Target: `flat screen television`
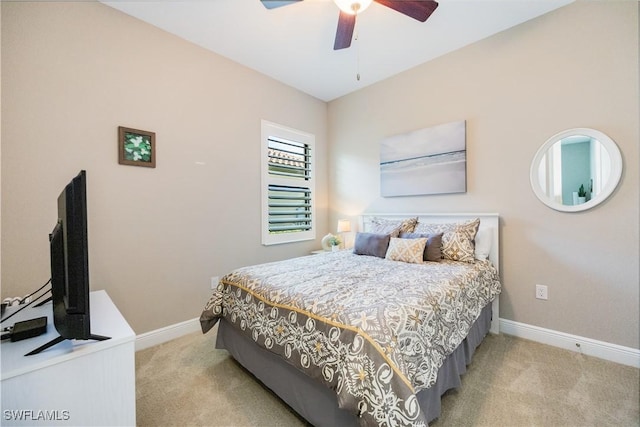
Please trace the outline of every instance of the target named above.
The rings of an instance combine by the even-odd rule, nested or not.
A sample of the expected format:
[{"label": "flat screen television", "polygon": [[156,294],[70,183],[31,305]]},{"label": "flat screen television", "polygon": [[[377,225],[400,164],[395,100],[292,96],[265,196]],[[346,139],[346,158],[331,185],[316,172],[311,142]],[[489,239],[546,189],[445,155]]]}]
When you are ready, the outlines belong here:
[{"label": "flat screen television", "polygon": [[104,340],[109,338],[91,334],[90,317],[90,296],[88,255],[86,171],[82,170],[66,186],[57,199],[57,206],[58,218],[53,230],[49,236],[50,246],[51,276],[51,295],[54,325],[60,336],[26,355],[36,354],[66,339],[89,340]]}]

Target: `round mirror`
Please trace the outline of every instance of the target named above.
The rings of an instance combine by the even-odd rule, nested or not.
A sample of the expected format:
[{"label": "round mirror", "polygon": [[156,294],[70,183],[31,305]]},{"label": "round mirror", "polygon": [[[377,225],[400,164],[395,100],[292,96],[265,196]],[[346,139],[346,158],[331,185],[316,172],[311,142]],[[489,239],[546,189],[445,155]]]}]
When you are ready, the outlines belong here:
[{"label": "round mirror", "polygon": [[537,152],[531,165],[530,179],[533,190],[537,197],[548,206],[559,211],[572,212],[587,210],[599,204],[612,194],[619,182],[622,174],[622,160],[620,152],[614,141],[603,133],[593,129],[577,128],[561,132],[551,137]]}]

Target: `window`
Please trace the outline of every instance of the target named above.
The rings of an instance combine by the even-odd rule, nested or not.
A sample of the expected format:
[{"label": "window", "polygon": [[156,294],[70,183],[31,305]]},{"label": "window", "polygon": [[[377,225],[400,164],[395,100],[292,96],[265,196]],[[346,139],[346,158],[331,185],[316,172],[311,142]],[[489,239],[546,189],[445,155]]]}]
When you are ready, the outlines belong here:
[{"label": "window", "polygon": [[315,239],[315,214],[314,203],[313,154],[315,139],[313,135],[262,120],[262,242],[267,245]]}]

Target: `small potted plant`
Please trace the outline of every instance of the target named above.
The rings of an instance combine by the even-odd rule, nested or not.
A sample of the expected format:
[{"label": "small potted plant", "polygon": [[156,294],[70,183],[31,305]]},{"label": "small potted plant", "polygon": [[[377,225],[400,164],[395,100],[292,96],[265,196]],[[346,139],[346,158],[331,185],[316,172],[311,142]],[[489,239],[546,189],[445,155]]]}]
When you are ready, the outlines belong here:
[{"label": "small potted plant", "polygon": [[586,202],[586,192],[583,184],[581,184],[581,185],[578,192],[578,204],[581,204]]},{"label": "small potted plant", "polygon": [[331,250],[334,251],[335,251],[339,250],[339,246],[341,243],[341,241],[339,237],[334,235],[332,235],[328,240],[329,245],[331,246]]}]

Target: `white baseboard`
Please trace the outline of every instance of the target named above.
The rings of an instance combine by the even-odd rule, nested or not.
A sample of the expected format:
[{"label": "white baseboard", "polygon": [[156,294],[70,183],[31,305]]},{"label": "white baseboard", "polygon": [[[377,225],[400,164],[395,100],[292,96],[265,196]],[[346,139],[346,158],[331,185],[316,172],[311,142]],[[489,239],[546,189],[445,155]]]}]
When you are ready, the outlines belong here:
[{"label": "white baseboard", "polygon": [[137,334],[135,345],[135,350],[139,351],[180,337],[197,331],[201,331],[200,323],[198,318],[194,318],[189,320],[138,335]]},{"label": "white baseboard", "polygon": [[500,318],[500,332],[506,334],[518,337],[591,356],[626,365],[640,368],[640,350],[560,332]]},{"label": "white baseboard", "polygon": [[[640,368],[640,350],[569,334],[522,323],[500,318],[499,323],[499,332],[514,336],[599,358],[633,367]],[[136,336],[135,350],[139,351],[180,337],[201,330],[199,319],[195,318]]]}]

